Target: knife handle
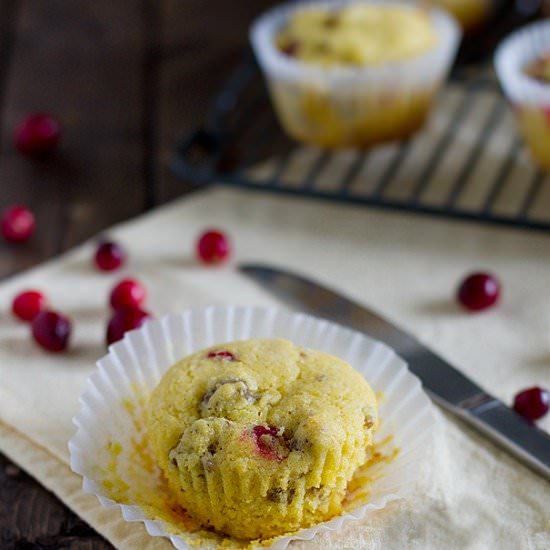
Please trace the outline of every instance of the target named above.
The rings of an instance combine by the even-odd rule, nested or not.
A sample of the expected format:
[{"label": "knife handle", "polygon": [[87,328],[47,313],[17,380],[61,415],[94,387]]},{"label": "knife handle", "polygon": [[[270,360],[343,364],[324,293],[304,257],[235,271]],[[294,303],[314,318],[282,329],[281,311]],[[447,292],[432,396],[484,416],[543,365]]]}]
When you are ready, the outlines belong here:
[{"label": "knife handle", "polygon": [[495,398],[486,394],[483,399],[476,399],[477,403],[465,404],[454,411],[464,420],[491,439],[497,444],[512,454],[530,468],[550,481],[550,435],[537,427],[532,423],[526,420]]}]

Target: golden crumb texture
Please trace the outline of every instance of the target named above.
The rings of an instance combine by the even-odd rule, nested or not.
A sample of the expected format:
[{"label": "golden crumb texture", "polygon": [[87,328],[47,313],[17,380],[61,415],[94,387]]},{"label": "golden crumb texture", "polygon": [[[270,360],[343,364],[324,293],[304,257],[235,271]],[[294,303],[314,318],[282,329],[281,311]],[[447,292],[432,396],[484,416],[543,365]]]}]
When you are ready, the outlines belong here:
[{"label": "golden crumb texture", "polygon": [[150,398],[147,417],[147,426],[155,456],[179,504],[205,528],[240,539],[248,540],[267,539],[296,531],[340,514],[347,485],[357,468],[365,462],[367,451],[378,423],[376,397],[365,379],[346,362],[332,355],[299,347],[288,341],[277,339],[232,342],[200,351],[183,359],[168,370]]},{"label": "golden crumb texture", "polygon": [[331,9],[313,6],[296,10],[289,19],[288,23],[278,35],[276,41],[280,50],[308,63],[325,66],[341,65],[364,66],[371,66],[407,60],[427,52],[437,44],[437,34],[427,10],[414,6],[353,3],[345,8]]}]

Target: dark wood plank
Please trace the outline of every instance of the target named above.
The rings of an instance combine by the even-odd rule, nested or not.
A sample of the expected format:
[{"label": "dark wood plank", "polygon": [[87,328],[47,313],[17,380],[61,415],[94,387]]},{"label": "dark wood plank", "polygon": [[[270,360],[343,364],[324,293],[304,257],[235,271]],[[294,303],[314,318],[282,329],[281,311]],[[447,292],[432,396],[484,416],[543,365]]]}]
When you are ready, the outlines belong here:
[{"label": "dark wood plank", "polygon": [[[16,34],[10,56],[0,68],[6,67],[2,81],[2,127],[0,157],[0,207],[18,203],[28,204],[37,215],[37,232],[31,241],[22,246],[0,245],[0,276],[5,276],[35,264],[73,245],[118,221],[135,215],[143,210],[145,193],[143,108],[145,14],[142,0],[127,1],[123,3],[104,0],[89,2],[85,0],[36,2],[32,0],[22,0],[18,10],[5,11],[7,4],[0,3],[1,36],[0,45]],[[49,493],[3,458],[0,463],[0,548],[82,548],[105,549],[111,547]],[[61,120],[64,130],[61,150],[55,157],[43,162],[34,162],[20,156],[12,147],[13,127],[24,114],[35,110],[51,112]]]},{"label": "dark wood plank", "polygon": [[143,115],[144,89],[145,14],[143,8],[143,0],[128,0],[124,2],[75,0],[68,2],[61,0],[49,0],[41,10],[34,8],[37,25],[45,30],[45,39],[55,31],[46,27],[54,4],[58,23],[57,33],[65,34],[48,49],[48,65],[56,65],[60,68],[51,77],[52,88],[57,89],[63,82],[64,96],[57,108],[66,120],[66,133],[64,137],[65,173],[58,178],[63,180],[67,195],[65,213],[65,232],[62,248],[70,247],[95,234],[114,223],[134,216],[143,210],[145,204],[144,141]]},{"label": "dark wood plank", "polygon": [[[38,216],[37,232],[31,243],[24,247],[1,247],[0,268],[4,275],[23,269],[92,235],[115,222],[133,216],[144,208],[144,193],[142,107],[143,101],[143,42],[144,16],[141,0],[123,2],[75,0],[71,2],[59,0],[38,3],[26,0],[21,5],[18,23],[18,33],[10,65],[15,68],[5,88],[2,140],[2,156],[0,160],[0,207],[19,202],[27,203]],[[64,130],[61,150],[55,159],[33,163],[12,150],[13,128],[26,113],[39,110],[51,112],[61,120]]]},{"label": "dark wood plank", "polygon": [[11,64],[13,47],[15,40],[16,31],[15,24],[17,20],[17,12],[19,5],[19,0],[3,0],[0,4],[0,105],[3,104],[5,85]]},{"label": "dark wood plank", "polygon": [[50,549],[68,549],[107,550],[113,548],[80,519],[68,512],[65,506],[16,466],[0,455],[0,537],[0,546],[3,550]]},{"label": "dark wood plank", "polygon": [[158,186],[156,178],[157,148],[157,123],[156,116],[159,93],[159,69],[161,62],[162,49],[161,3],[156,0],[143,0],[143,34],[144,38],[142,79],[143,93],[142,125],[143,133],[143,165],[145,185],[144,207],[148,209],[154,207],[158,201]]},{"label": "dark wood plank", "polygon": [[[51,198],[57,196],[59,185],[50,172],[50,164],[33,163],[23,159],[13,151],[13,128],[26,110],[36,108],[36,90],[34,94],[34,101],[30,101],[33,96],[31,85],[36,88],[37,82],[30,81],[25,88],[15,79],[10,78],[19,65],[28,63],[30,51],[27,44],[21,40],[19,30],[23,20],[23,5],[21,1],[7,1],[0,3],[0,49],[0,96],[2,131],[0,137],[0,210],[15,203],[28,204],[35,211],[38,221],[45,229],[38,234],[26,246],[10,246],[4,242],[0,243],[0,273],[5,276],[33,265],[38,260],[49,257],[56,249],[55,225],[60,216],[60,210]],[[27,109],[23,106],[32,103]]]},{"label": "dark wood plank", "polygon": [[190,189],[190,183],[175,179],[169,167],[177,141],[181,136],[202,124],[205,120],[212,97],[231,73],[248,45],[248,32],[251,21],[267,8],[277,3],[273,0],[241,0],[237,3],[224,0],[210,0],[207,9],[203,0],[163,0],[161,17],[162,39],[162,61],[159,71],[159,95],[157,99],[158,162],[157,167],[157,180],[159,184],[158,199],[163,202],[178,196]]}]

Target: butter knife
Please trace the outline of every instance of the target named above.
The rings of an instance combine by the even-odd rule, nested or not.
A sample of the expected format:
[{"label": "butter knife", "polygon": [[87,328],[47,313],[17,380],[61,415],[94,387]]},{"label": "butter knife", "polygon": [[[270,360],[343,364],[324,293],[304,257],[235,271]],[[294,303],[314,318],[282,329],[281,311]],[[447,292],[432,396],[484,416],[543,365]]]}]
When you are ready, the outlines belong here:
[{"label": "butter knife", "polygon": [[362,332],[389,345],[408,362],[410,370],[422,381],[424,387],[437,404],[456,415],[506,450],[543,477],[550,481],[550,436],[526,420],[478,386],[459,371],[427,348],[411,335],[396,327],[379,315],[357,304],[340,294],[304,277],[268,266],[247,264],[239,267],[241,272],[265,288],[292,308],[325,318]]}]

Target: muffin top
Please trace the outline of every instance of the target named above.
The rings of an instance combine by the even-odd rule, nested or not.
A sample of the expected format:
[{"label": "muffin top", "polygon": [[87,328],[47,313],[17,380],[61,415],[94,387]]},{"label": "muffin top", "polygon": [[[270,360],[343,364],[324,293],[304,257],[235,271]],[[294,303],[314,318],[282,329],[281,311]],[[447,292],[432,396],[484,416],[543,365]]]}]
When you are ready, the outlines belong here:
[{"label": "muffin top", "polygon": [[546,84],[550,84],[550,52],[546,52],[533,61],[527,64],[524,69],[525,74],[530,77],[535,79],[540,82]]},{"label": "muffin top", "polygon": [[345,362],[329,354],[300,348],[286,340],[252,340],[226,344],[196,353],[180,361],[167,372],[151,397],[149,409],[149,431],[162,466],[169,468],[185,461],[185,457],[200,456],[205,469],[213,469],[224,461],[241,461],[250,466],[256,462],[267,468],[276,468],[278,464],[289,459],[291,464],[304,456],[296,451],[326,452],[327,447],[340,448],[348,439],[350,430],[366,431],[363,443],[370,444],[370,435],[377,423],[377,408],[375,395],[363,377]]},{"label": "muffin top", "polygon": [[347,486],[357,468],[364,463],[377,421],[376,399],[371,388],[361,375],[345,362],[331,355],[298,347],[286,340],[250,340],[225,344],[198,352],[184,359],[169,369],[151,396],[148,412],[148,431],[156,458],[181,506],[204,526],[240,539],[264,539],[290,532],[340,513]]},{"label": "muffin top", "polygon": [[276,44],[280,51],[307,63],[329,67],[338,65],[365,66],[373,66],[406,60],[420,55],[431,49],[437,42],[437,34],[428,11],[412,6],[353,3],[348,6],[338,9],[330,9],[326,7],[309,7],[296,10],[290,17],[286,25],[276,37]]}]

